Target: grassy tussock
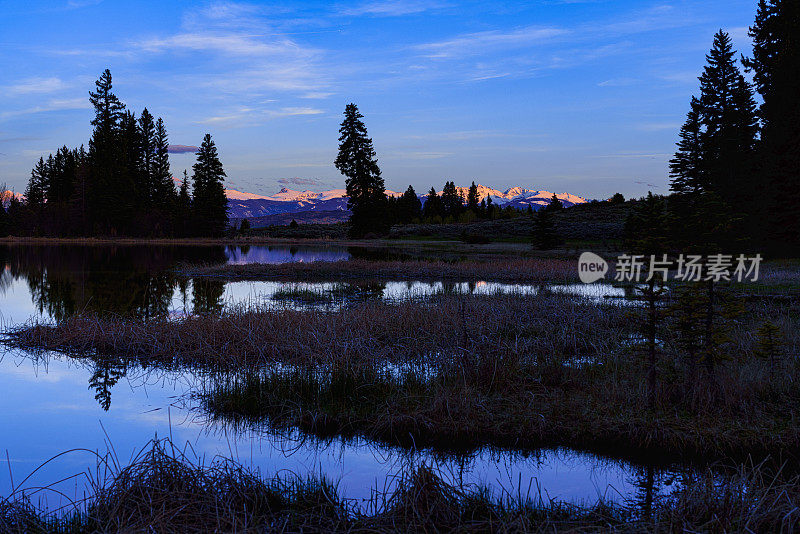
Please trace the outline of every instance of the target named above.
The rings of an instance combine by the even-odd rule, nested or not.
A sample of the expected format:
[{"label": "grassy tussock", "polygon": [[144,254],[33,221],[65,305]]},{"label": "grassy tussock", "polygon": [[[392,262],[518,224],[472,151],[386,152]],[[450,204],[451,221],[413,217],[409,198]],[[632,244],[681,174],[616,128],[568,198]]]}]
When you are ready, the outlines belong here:
[{"label": "grassy tussock", "polygon": [[432,260],[404,261],[373,261],[361,259],[353,259],[345,261],[271,264],[217,265],[198,266],[188,265],[178,269],[179,274],[189,276],[211,276],[234,280],[249,280],[328,281],[362,279],[378,279],[426,281],[466,281],[479,280],[503,282],[544,282],[557,283],[577,280],[577,265],[575,259],[523,259],[505,258],[480,261],[447,262]]},{"label": "grassy tussock", "polygon": [[[11,333],[8,342],[19,347],[133,359],[147,365],[188,365],[215,373],[205,392],[211,416],[251,424],[295,426],[316,434],[354,434],[408,445],[426,443],[442,447],[470,447],[486,443],[512,447],[562,445],[618,455],[656,453],[668,457],[795,453],[800,445],[800,430],[791,415],[800,411],[800,367],[795,356],[800,340],[797,308],[760,303],[733,324],[725,360],[718,362],[713,384],[667,342],[658,357],[658,379],[654,410],[647,410],[647,364],[643,349],[629,340],[639,329],[639,311],[552,294],[535,296],[505,295],[475,296],[440,295],[428,300],[396,303],[362,302],[335,312],[257,308],[228,310],[217,316],[194,317],[179,321],[76,317],[55,325],[34,325]],[[774,362],[756,356],[758,341],[753,334],[766,316],[774,320],[786,338],[782,357]]]},{"label": "grassy tussock", "polygon": [[360,302],[335,312],[316,310],[301,311],[263,306],[230,308],[218,315],[196,316],[177,321],[159,318],[146,321],[123,317],[74,316],[57,324],[33,324],[8,332],[6,342],[18,347],[42,350],[55,350],[76,354],[98,354],[139,360],[145,363],[187,364],[222,370],[257,368],[276,362],[295,364],[323,364],[349,362],[413,362],[432,354],[509,354],[516,358],[563,359],[612,351],[625,337],[626,311],[617,306],[593,306],[566,296],[530,297],[513,294],[500,294],[485,296],[438,295],[424,301],[411,300],[397,303],[374,301]]},{"label": "grassy tussock", "polygon": [[550,500],[538,495],[492,495],[486,488],[453,486],[444,482],[435,472],[424,466],[400,476],[388,491],[375,491],[369,503],[359,503],[342,496],[335,485],[323,479],[284,474],[267,479],[228,459],[215,459],[209,466],[189,458],[168,441],[156,441],[124,468],[104,457],[97,468],[106,475],[100,478],[89,473],[89,498],[57,513],[35,508],[22,492],[0,501],[0,531],[11,533],[151,532],[156,533],[246,532],[670,532],[686,531],[697,532],[790,532],[800,528],[800,481],[771,475],[761,468],[742,468],[730,477],[722,478],[710,471],[685,480],[672,495],[620,505],[602,502],[588,506]]}]

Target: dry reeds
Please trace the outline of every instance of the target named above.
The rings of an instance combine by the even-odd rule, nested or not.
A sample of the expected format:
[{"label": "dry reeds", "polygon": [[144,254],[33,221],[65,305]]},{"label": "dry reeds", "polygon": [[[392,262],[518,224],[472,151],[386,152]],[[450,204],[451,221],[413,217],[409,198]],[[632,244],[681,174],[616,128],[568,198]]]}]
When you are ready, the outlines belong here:
[{"label": "dry reeds", "polygon": [[728,477],[709,470],[682,480],[674,493],[642,502],[634,500],[624,505],[602,502],[587,506],[547,499],[539,495],[496,495],[484,487],[449,485],[427,466],[398,475],[386,490],[374,491],[369,503],[359,503],[340,494],[337,485],[320,478],[283,473],[267,479],[229,459],[217,458],[207,465],[189,457],[167,440],[154,442],[124,467],[109,458],[100,458],[97,471],[105,473],[101,478],[89,472],[89,498],[61,511],[36,509],[22,492],[0,501],[0,531],[16,534],[28,533],[143,532],[161,533],[248,532],[586,532],[740,532],[795,532],[800,526],[800,480],[768,473],[762,466],[743,467]]},{"label": "dry reeds", "polygon": [[321,280],[330,281],[360,279],[434,281],[473,281],[478,280],[504,282],[545,282],[554,283],[576,281],[578,273],[576,260],[570,259],[542,259],[508,258],[473,261],[448,262],[437,260],[392,261],[373,261],[355,258],[345,261],[272,264],[214,265],[201,266],[187,265],[177,269],[178,274],[188,276],[204,276],[222,278],[229,280],[277,280],[300,281]]},{"label": "dry reeds", "polygon": [[[658,381],[653,408],[647,408],[647,364],[631,338],[637,330],[636,310],[543,292],[537,295],[439,295],[422,301],[362,302],[334,311],[301,311],[269,307],[233,308],[218,314],[173,321],[120,318],[74,317],[56,325],[34,325],[11,332],[7,342],[18,347],[61,351],[98,358],[110,356],[168,367],[185,365],[211,373],[205,397],[212,417],[297,427],[318,434],[347,433],[406,444],[471,447],[487,443],[510,447],[561,445],[621,455],[655,453],[671,458],[780,453],[794,454],[800,445],[800,430],[791,415],[800,411],[799,368],[793,355],[781,359],[779,372],[770,372],[770,362],[754,356],[756,343],[747,337],[763,317],[780,311],[758,308],[734,325],[731,357],[717,366],[713,385],[705,382],[702,399],[689,398],[686,391],[699,382],[687,373],[685,360],[665,345],[658,359]],[[776,322],[785,332],[796,331],[797,317],[792,311]],[[797,334],[789,333],[789,342],[797,344]]]}]

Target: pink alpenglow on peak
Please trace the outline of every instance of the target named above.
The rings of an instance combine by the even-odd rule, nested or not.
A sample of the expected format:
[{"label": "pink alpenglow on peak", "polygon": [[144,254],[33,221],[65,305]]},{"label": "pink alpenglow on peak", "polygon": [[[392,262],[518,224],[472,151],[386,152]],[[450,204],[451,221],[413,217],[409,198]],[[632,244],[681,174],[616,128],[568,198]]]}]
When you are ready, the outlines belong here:
[{"label": "pink alpenglow on peak", "polygon": [[24,195],[20,193],[16,193],[10,190],[0,191],[0,202],[4,208],[7,208],[10,203],[12,198],[16,198],[16,199],[21,201],[24,199]]},{"label": "pink alpenglow on peak", "polygon": [[[346,190],[342,188],[317,192],[309,190],[299,191],[283,187],[277,193],[267,196],[243,192],[232,189],[225,190],[229,203],[229,216],[236,218],[244,218],[261,217],[283,213],[316,212],[340,212],[343,216],[348,212]],[[553,196],[553,192],[515,187],[502,191],[478,184],[479,200],[485,200],[489,195],[497,206],[510,206],[520,209],[526,209],[529,205],[536,209],[549,204]],[[560,193],[556,195],[566,207],[587,202],[585,198],[567,193]],[[402,192],[386,190],[386,194],[393,197],[402,196]],[[427,190],[416,192],[422,202],[426,200]],[[469,187],[458,187],[459,192],[466,198]]]}]

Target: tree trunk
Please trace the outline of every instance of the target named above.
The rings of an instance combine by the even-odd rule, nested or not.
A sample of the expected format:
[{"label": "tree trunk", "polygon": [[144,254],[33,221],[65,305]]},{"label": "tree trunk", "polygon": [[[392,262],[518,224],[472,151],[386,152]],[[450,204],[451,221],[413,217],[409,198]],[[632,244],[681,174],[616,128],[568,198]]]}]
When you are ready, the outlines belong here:
[{"label": "tree trunk", "polygon": [[655,279],[650,279],[648,294],[649,317],[648,326],[648,340],[649,356],[648,361],[649,365],[648,380],[648,406],[652,411],[655,407],[656,369],[656,308]]},{"label": "tree trunk", "polygon": [[715,365],[714,358],[713,335],[714,299],[714,280],[708,280],[708,301],[706,313],[705,330],[705,363],[706,369],[713,384],[715,376]]}]

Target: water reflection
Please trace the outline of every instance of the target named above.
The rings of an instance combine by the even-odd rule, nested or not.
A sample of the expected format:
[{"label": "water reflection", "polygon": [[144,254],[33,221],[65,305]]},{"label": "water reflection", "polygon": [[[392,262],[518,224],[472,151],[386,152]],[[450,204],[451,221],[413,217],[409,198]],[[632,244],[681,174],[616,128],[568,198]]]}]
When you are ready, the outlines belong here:
[{"label": "water reflection", "polygon": [[7,280],[21,279],[25,281],[36,310],[39,314],[59,321],[78,312],[108,313],[146,318],[166,315],[170,309],[173,293],[179,282],[172,270],[179,262],[224,263],[227,258],[223,247],[139,246],[33,246],[17,247],[0,246],[0,264],[5,265],[4,276]]},{"label": "water reflection", "polygon": [[67,246],[16,246],[0,245],[0,304],[5,300],[15,281],[24,280],[36,315],[60,321],[78,312],[91,312],[148,318],[168,315],[173,309],[177,292],[184,302],[183,311],[198,314],[218,313],[223,307],[224,282],[197,278],[192,281],[191,310],[185,306],[189,282],[173,273],[180,263],[209,264],[261,262],[274,263],[289,261],[335,261],[349,258],[350,254],[342,248],[325,247],[253,246],[232,247],[216,246],[148,246],[139,245]]},{"label": "water reflection", "polygon": [[[269,476],[284,470],[304,477],[308,473],[321,474],[338,483],[343,495],[357,500],[368,499],[374,489],[390,490],[396,475],[424,464],[434,469],[449,483],[463,486],[485,485],[497,496],[532,496],[591,503],[600,498],[620,502],[637,501],[642,486],[653,499],[677,486],[663,483],[679,473],[654,468],[651,476],[639,466],[564,449],[549,449],[524,454],[485,448],[458,455],[439,454],[431,450],[408,450],[356,439],[319,439],[294,430],[271,429],[267,426],[236,428],[204,417],[196,393],[205,379],[185,370],[174,371],[122,366],[120,361],[75,360],[64,357],[33,358],[15,350],[0,357],[0,388],[7,398],[0,414],[0,425],[4,430],[1,447],[8,452],[11,465],[0,465],[0,494],[7,495],[11,490],[10,472],[18,483],[50,458],[72,448],[103,453],[111,446],[122,465],[154,436],[171,436],[174,443],[208,459],[216,455],[232,458]],[[95,466],[96,457],[78,452],[49,463],[26,482],[28,488],[38,487],[71,477]],[[53,486],[68,498],[83,497],[84,488],[73,480]],[[51,508],[64,504],[56,494],[49,494],[47,504]],[[88,382],[95,395],[85,389]]]},{"label": "water reflection", "polygon": [[244,264],[253,263],[276,264],[293,262],[338,261],[349,260],[352,255],[349,248],[307,245],[300,246],[288,245],[251,246],[246,245],[242,246],[225,246],[226,261],[231,264]]},{"label": "water reflection", "polygon": [[95,398],[104,411],[108,411],[111,405],[111,388],[122,378],[127,374],[127,367],[121,360],[109,358],[95,361],[94,371],[89,379],[89,389],[95,390]]}]

